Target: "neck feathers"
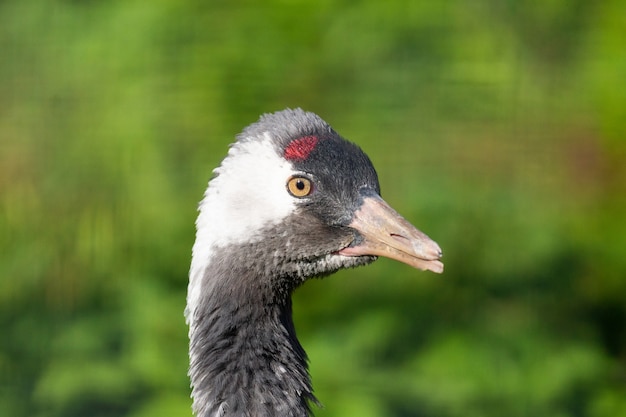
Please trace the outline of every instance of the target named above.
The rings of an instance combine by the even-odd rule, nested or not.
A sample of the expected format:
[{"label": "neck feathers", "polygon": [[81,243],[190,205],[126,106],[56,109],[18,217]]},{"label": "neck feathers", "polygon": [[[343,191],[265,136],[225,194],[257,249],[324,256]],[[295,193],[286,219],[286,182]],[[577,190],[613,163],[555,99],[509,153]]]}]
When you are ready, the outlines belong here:
[{"label": "neck feathers", "polygon": [[266,297],[263,288],[248,288],[246,296],[236,297],[244,289],[236,283],[255,281],[254,277],[238,277],[231,279],[221,276],[217,284],[209,277],[204,277],[204,283],[212,282],[210,290],[201,294],[201,301],[195,311],[189,312],[190,338],[190,373],[195,414],[200,417],[231,416],[244,416],[255,417],[268,416],[305,417],[310,415],[309,401],[315,402],[307,369],[306,355],[296,336],[292,318],[291,301],[289,297],[282,301]]}]

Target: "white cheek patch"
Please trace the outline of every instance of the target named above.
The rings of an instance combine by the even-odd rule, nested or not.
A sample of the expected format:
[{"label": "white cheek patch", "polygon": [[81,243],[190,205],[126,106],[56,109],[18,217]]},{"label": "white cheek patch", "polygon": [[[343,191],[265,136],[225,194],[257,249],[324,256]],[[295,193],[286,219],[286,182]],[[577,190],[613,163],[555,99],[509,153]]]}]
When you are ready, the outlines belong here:
[{"label": "white cheek patch", "polygon": [[189,324],[201,293],[201,281],[211,256],[212,249],[238,243],[251,243],[257,238],[256,233],[265,226],[277,224],[295,210],[295,199],[287,192],[286,183],[289,177],[294,174],[293,166],[278,154],[272,144],[272,138],[265,132],[264,137],[244,142],[237,142],[230,149],[227,156],[215,171],[216,177],[210,181],[209,186],[199,207],[200,212],[196,222],[197,231],[195,243],[193,247],[187,300],[186,319]]}]

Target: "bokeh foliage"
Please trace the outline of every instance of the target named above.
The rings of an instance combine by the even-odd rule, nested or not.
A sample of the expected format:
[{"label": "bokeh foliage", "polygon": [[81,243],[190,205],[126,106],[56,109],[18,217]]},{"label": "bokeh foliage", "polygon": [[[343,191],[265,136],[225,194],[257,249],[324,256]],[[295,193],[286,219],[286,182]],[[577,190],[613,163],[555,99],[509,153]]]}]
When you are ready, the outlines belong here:
[{"label": "bokeh foliage", "polygon": [[626,8],[621,1],[326,1],[63,1],[11,0],[0,3],[0,321],[0,415],[9,417],[191,416],[187,372],[187,338],[183,315],[196,205],[210,176],[236,133],[262,113],[297,106],[316,112],[369,153],[380,174],[384,198],[444,247],[446,271],[442,277],[418,272],[387,260],[305,285],[295,294],[296,324],[310,359],[316,393],[325,406],[317,416],[580,416],[605,417],[626,416],[626,32]]}]

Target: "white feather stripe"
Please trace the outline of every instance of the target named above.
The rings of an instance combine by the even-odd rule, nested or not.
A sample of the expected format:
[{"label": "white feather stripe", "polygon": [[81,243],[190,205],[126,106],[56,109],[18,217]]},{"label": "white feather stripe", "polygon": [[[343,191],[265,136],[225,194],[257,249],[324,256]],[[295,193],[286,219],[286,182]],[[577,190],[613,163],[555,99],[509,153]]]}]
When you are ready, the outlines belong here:
[{"label": "white feather stripe", "polygon": [[[199,207],[199,215],[196,222],[196,240],[193,247],[187,300],[186,319],[190,324],[202,290],[202,278],[211,258],[212,249],[238,243],[249,243],[255,241],[257,232],[266,226],[279,223],[295,210],[295,200],[287,191],[286,182],[295,172],[292,165],[278,153],[270,134],[266,132],[257,140],[240,141],[232,145],[227,156],[219,167],[214,171],[215,177],[211,180]],[[250,206],[255,208],[252,216]]]}]

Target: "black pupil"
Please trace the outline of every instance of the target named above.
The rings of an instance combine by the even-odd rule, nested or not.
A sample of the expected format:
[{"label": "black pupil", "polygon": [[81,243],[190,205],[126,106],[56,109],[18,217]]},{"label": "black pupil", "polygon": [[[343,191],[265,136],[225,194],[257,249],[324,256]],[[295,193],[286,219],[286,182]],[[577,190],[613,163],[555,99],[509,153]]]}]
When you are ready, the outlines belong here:
[{"label": "black pupil", "polygon": [[297,180],[296,184],[296,188],[301,191],[305,188],[305,185],[303,181],[301,180]]}]

